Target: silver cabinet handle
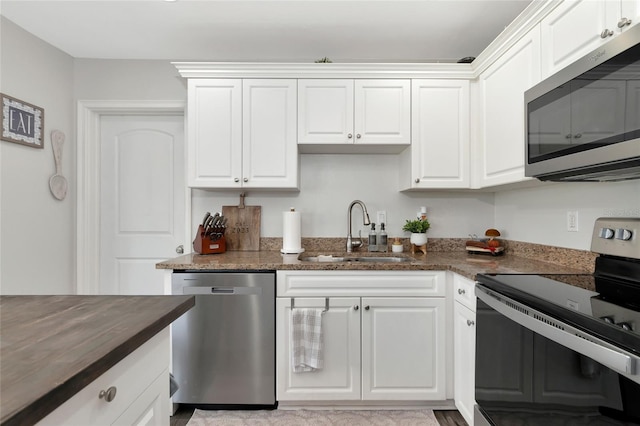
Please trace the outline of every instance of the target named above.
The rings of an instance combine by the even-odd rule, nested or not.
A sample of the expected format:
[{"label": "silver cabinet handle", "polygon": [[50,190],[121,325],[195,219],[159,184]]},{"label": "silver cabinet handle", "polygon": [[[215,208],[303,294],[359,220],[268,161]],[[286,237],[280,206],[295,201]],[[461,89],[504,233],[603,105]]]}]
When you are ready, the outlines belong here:
[{"label": "silver cabinet handle", "polygon": [[361,134],[357,134],[356,137],[358,139],[362,138],[361,137]]},{"label": "silver cabinet handle", "polygon": [[458,289],[458,294],[462,295],[466,293],[467,292],[463,289]]},{"label": "silver cabinet handle", "polygon": [[475,325],[475,322],[471,320],[467,320],[467,324],[468,326],[472,326]]},{"label": "silver cabinet handle", "polygon": [[604,29],[601,33],[600,35],[602,39],[615,35],[613,31],[608,29]]},{"label": "silver cabinet handle", "polygon": [[236,177],[235,179],[234,177],[234,182],[238,183],[240,180],[240,179]]},{"label": "silver cabinet handle", "polygon": [[419,183],[420,182],[420,178],[416,178],[415,181],[415,183]]},{"label": "silver cabinet handle", "polygon": [[632,20],[625,17],[622,17],[618,24],[617,23],[618,28],[622,28],[626,26],[631,25],[632,21]]},{"label": "silver cabinet handle", "polygon": [[575,137],[573,138],[578,139],[582,137],[582,134],[577,134],[573,136]]},{"label": "silver cabinet handle", "polygon": [[368,304],[366,307],[365,305],[365,310],[370,310],[370,306]]},{"label": "silver cabinet handle", "polygon": [[246,182],[244,183],[248,182],[248,178],[245,177],[243,180],[243,182]]},{"label": "silver cabinet handle", "polygon": [[184,252],[184,248],[183,245],[180,245],[176,247],[176,253],[181,254],[185,253]]},{"label": "silver cabinet handle", "polygon": [[359,306],[358,305],[354,305],[353,308],[354,311],[358,311],[359,310]]},{"label": "silver cabinet handle", "polygon": [[105,391],[106,390],[101,390],[99,394],[99,399],[104,399],[106,402],[110,402],[114,400],[116,395],[117,391],[116,387],[112,386]]},{"label": "silver cabinet handle", "polygon": [[353,137],[354,136],[350,133],[347,135],[348,139],[352,139]]}]

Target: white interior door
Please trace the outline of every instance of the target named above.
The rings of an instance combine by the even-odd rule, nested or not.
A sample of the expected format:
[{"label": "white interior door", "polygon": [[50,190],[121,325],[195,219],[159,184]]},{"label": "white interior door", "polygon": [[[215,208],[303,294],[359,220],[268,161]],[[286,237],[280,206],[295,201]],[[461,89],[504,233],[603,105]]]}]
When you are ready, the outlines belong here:
[{"label": "white interior door", "polygon": [[163,294],[163,271],[155,269],[155,263],[175,256],[177,246],[186,244],[184,226],[185,218],[184,128],[183,115],[142,116],[138,115],[107,116],[101,117],[100,256],[100,294]]}]

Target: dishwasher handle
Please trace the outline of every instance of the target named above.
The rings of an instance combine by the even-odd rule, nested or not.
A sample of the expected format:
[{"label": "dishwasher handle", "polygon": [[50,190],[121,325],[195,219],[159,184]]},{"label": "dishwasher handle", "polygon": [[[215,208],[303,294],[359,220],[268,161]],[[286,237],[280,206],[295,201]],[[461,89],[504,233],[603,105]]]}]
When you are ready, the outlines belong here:
[{"label": "dishwasher handle", "polygon": [[183,288],[183,294],[186,295],[262,295],[262,288],[258,287],[226,287],[204,286],[190,286]]}]

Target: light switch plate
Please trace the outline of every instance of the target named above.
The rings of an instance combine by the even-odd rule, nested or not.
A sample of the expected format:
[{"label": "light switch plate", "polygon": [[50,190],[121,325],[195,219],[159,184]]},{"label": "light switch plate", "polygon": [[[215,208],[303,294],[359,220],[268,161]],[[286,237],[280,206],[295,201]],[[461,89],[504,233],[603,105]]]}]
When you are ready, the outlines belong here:
[{"label": "light switch plate", "polygon": [[572,210],[571,211],[567,211],[567,231],[570,232],[576,232],[579,230],[578,227],[578,211]]}]

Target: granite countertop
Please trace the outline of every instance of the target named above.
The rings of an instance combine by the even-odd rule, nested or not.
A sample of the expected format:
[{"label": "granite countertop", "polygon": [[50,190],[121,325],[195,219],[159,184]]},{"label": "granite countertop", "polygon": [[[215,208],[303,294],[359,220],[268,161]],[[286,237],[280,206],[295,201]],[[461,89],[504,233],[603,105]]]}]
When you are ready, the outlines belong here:
[{"label": "granite countertop", "polygon": [[[369,253],[365,252],[337,254],[333,252],[334,256],[352,257],[367,256],[395,256],[411,258],[410,262],[387,263],[367,262],[306,262],[298,259],[299,255],[284,255],[277,251],[231,251],[221,254],[210,255],[188,254],[156,264],[157,269],[190,270],[380,270],[384,271],[431,270],[449,270],[471,279],[475,279],[476,274],[519,273],[552,274],[583,274],[589,271],[548,262],[533,260],[528,257],[523,257],[507,254],[496,256],[477,254],[469,254],[463,251],[436,251],[425,254],[395,253]],[[299,257],[315,256],[322,253],[304,252]]]},{"label": "granite countertop", "polygon": [[0,424],[32,424],[40,420],[166,327],[195,304],[195,296],[0,296],[0,360]]}]

